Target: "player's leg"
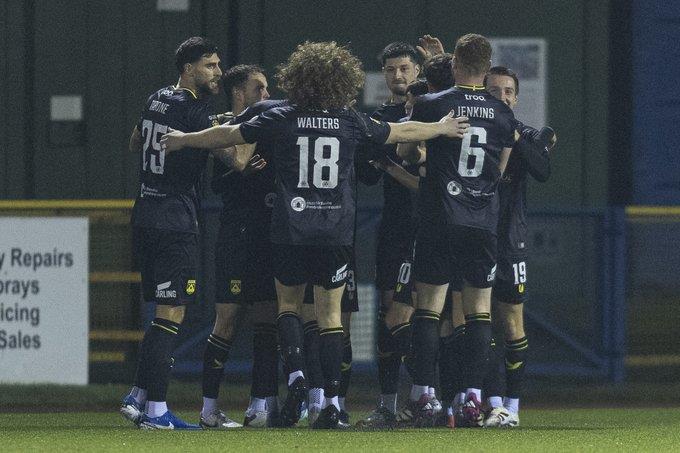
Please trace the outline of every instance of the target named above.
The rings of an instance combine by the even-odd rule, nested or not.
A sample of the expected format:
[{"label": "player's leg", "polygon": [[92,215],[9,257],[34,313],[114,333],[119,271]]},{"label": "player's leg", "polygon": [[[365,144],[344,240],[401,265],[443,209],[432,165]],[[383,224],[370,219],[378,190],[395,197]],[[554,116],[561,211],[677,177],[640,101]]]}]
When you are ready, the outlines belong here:
[{"label": "player's leg", "polygon": [[465,345],[466,395],[463,413],[467,426],[481,426],[483,422],[483,415],[481,411],[481,390],[483,386],[484,378],[488,371],[492,333],[491,318],[491,293],[496,270],[496,236],[490,233],[476,228],[458,227],[455,234],[464,281],[462,293],[463,308],[465,315]]},{"label": "player's leg", "polygon": [[247,278],[246,271],[248,252],[244,232],[240,224],[221,224],[215,248],[215,322],[211,333],[206,341],[203,357],[202,384],[202,406],[200,418],[200,425],[205,428],[227,429],[241,427],[240,424],[228,418],[218,406],[219,389],[224,375],[224,368],[228,359],[237,322],[242,306],[247,300],[246,294],[251,283]]},{"label": "player's leg", "polygon": [[140,427],[147,429],[201,429],[198,425],[189,424],[176,417],[168,409],[166,401],[167,390],[171,367],[173,362],[172,354],[175,348],[179,329],[184,318],[185,306],[195,301],[198,254],[198,242],[195,234],[179,233],[169,231],[155,230],[148,233],[157,235],[154,250],[153,278],[156,285],[155,297],[156,303],[155,317],[145,333],[140,359],[146,371],[147,397],[145,412],[140,421]]},{"label": "player's leg", "polygon": [[308,389],[303,369],[305,368],[305,359],[303,354],[304,346],[304,334],[302,322],[299,314],[305,291],[306,283],[288,286],[282,283],[277,277],[275,281],[278,301],[278,308],[277,325],[281,354],[287,374],[286,379],[288,390],[287,396],[281,409],[281,426],[286,427],[292,426],[299,421],[302,404],[306,398]]},{"label": "player's leg", "polygon": [[278,380],[279,372],[278,335],[276,325],[277,305],[275,299],[253,303],[252,312],[252,318],[254,327],[253,344],[253,363],[251,385],[250,401],[245,415],[244,426],[255,427],[265,427],[276,426],[278,422]]},{"label": "player's leg", "polygon": [[305,375],[309,390],[307,400],[308,418],[308,422],[311,426],[314,422],[323,408],[324,396],[324,381],[319,352],[320,344],[319,327],[316,318],[314,303],[314,291],[312,285],[308,285],[305,292],[304,302],[301,309],[304,332],[304,352],[306,368]]},{"label": "player's leg", "polygon": [[[350,417],[346,407],[346,399],[351,379],[353,354],[350,331],[351,329],[351,319],[353,311],[346,310],[343,305],[341,318],[344,333],[342,358],[340,387],[338,393],[338,398],[340,409],[340,421],[347,424],[350,424]],[[343,295],[343,299],[342,306],[344,302],[345,295]],[[345,294],[350,290],[345,289]]]}]

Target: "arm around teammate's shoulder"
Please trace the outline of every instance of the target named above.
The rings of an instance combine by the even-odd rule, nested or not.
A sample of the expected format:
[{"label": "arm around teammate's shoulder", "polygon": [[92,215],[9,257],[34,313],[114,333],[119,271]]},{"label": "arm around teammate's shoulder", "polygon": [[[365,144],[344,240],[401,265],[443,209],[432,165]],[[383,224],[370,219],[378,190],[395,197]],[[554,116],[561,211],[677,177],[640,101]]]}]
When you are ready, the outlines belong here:
[{"label": "arm around teammate's shoulder", "polygon": [[417,142],[429,140],[439,136],[444,136],[452,138],[462,138],[467,131],[469,125],[467,117],[455,117],[452,112],[442,118],[439,122],[433,123],[426,123],[415,121],[408,121],[401,123],[389,123],[391,129],[388,137],[386,143],[391,144],[403,142]]},{"label": "arm around teammate's shoulder", "polygon": [[169,128],[167,133],[161,137],[160,142],[162,149],[167,153],[184,148],[202,148],[213,149],[226,148],[245,143],[240,131],[240,127],[236,125],[229,125],[225,124],[196,132],[186,133]]}]

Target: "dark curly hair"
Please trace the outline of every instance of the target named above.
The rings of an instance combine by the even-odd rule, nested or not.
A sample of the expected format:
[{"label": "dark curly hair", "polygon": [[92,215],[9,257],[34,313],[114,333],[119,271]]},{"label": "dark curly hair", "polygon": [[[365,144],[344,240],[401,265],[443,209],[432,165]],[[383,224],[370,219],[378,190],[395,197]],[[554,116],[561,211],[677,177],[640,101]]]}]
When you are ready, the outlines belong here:
[{"label": "dark curly hair", "polygon": [[355,99],[359,91],[363,86],[365,77],[361,62],[345,47],[339,45],[335,42],[306,42],[298,46],[285,63],[279,65],[275,76],[281,89],[286,92],[291,103],[307,109],[316,109],[320,110],[344,108],[349,105],[351,101]]},{"label": "dark curly hair", "polygon": [[424,63],[423,72],[427,81],[432,87],[435,92],[441,91],[450,88],[454,85],[454,80],[451,68],[452,55],[447,53],[441,53],[433,56]]}]

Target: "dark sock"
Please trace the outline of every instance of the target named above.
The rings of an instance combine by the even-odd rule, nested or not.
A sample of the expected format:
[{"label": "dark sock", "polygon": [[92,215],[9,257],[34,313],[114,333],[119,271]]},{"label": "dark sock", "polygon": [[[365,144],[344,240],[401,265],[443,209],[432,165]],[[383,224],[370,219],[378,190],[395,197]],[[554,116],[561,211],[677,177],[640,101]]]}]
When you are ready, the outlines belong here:
[{"label": "dark sock", "polygon": [[452,391],[454,392],[454,396],[458,393],[464,393],[466,389],[465,384],[465,323],[454,328],[453,338],[453,342],[449,345],[451,353],[451,367],[453,371],[451,382],[452,382]]},{"label": "dark sock", "polygon": [[166,396],[172,360],[171,356],[175,346],[176,340],[180,325],[171,321],[159,318],[155,318],[146,332],[144,340],[145,350],[142,356],[148,365],[147,384],[147,400],[158,402],[166,401]]},{"label": "dark sock", "polygon": [[490,346],[488,368],[484,382],[483,391],[484,397],[499,396],[503,396],[503,389],[502,376],[500,366],[500,356],[498,353],[498,349],[494,338],[492,338]]},{"label": "dark sock", "polygon": [[399,370],[401,363],[400,359],[394,350],[394,347],[390,333],[384,321],[384,312],[381,310],[378,321],[378,339],[377,343],[378,363],[379,382],[381,390],[381,394],[396,394],[398,387]]},{"label": "dark sock", "polygon": [[413,381],[415,385],[426,386],[434,386],[436,358],[438,353],[439,339],[438,329],[440,318],[438,313],[428,310],[420,309],[416,309],[413,318],[413,329],[412,350],[414,370]]},{"label": "dark sock", "polygon": [[395,352],[401,362],[405,364],[407,370],[412,379],[414,373],[412,360],[411,360],[410,355],[412,339],[412,326],[410,322],[399,324],[390,329],[390,334]]},{"label": "dark sock", "polygon": [[339,397],[344,398],[347,394],[352,372],[352,349],[351,338],[348,333],[343,340],[343,348],[341,368],[341,377],[340,388],[338,394]]},{"label": "dark sock", "polygon": [[488,370],[489,354],[492,333],[491,328],[491,321],[489,313],[477,313],[465,316],[466,321],[465,328],[465,348],[466,358],[465,363],[466,375],[465,384],[467,388],[471,388],[482,389],[485,376]]},{"label": "dark sock", "polygon": [[440,337],[439,358],[439,385],[442,402],[452,402],[455,396],[454,381],[454,376],[456,372],[455,364],[453,358],[454,353],[453,348],[455,341],[455,334],[444,337]]},{"label": "dark sock", "polygon": [[332,328],[320,329],[319,333],[320,339],[319,355],[324,379],[324,397],[329,398],[337,396],[339,391],[341,374],[341,369],[343,346],[343,339],[344,335],[342,326]]},{"label": "dark sock", "polygon": [[305,361],[304,362],[303,350],[304,338],[302,324],[300,319],[296,313],[292,312],[281,312],[277,318],[277,324],[282,358],[286,367],[288,373],[303,370]]},{"label": "dark sock", "polygon": [[320,356],[320,343],[319,328],[316,320],[304,323],[304,353],[306,366],[305,373],[305,377],[309,388],[323,388],[324,382],[324,376],[321,365]]},{"label": "dark sock", "polygon": [[505,359],[506,381],[507,384],[506,393],[507,398],[520,398],[522,391],[523,380],[525,367],[526,358],[528,347],[528,341],[526,337],[515,340],[505,342]]},{"label": "dark sock", "polygon": [[278,341],[276,324],[268,323],[256,323],[254,326],[253,349],[253,364],[252,373],[251,396],[258,398],[263,398],[278,395]]},{"label": "dark sock", "polygon": [[152,337],[145,334],[139,348],[138,357],[138,362],[135,376],[133,381],[133,385],[141,389],[146,390],[148,386],[149,374],[154,371],[149,369],[149,365],[150,363],[148,358],[149,348],[149,343]]},{"label": "dark sock", "polygon": [[224,365],[228,358],[232,343],[231,341],[213,334],[209,334],[204,353],[202,387],[203,397],[215,399],[218,397],[220,383],[224,373]]}]

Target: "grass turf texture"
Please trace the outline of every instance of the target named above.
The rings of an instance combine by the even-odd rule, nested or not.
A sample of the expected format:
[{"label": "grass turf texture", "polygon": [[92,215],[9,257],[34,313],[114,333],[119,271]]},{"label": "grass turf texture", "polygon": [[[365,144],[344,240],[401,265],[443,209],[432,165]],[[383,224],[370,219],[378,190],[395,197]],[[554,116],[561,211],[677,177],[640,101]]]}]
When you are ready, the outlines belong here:
[{"label": "grass turf texture", "polygon": [[[343,432],[313,431],[305,428],[281,430],[250,430],[186,432],[152,432],[138,430],[115,413],[66,412],[62,413],[0,413],[0,436],[3,452],[18,451],[138,451],[287,451],[291,450],[316,451],[442,451],[449,448],[458,451],[606,451],[610,450],[641,451],[672,451],[680,448],[680,408],[652,409],[632,409],[602,409],[524,410],[521,415],[522,427],[514,429],[430,429],[363,432],[359,431]],[[196,421],[197,412],[180,412],[187,420]],[[242,412],[229,414],[239,420]]]}]

